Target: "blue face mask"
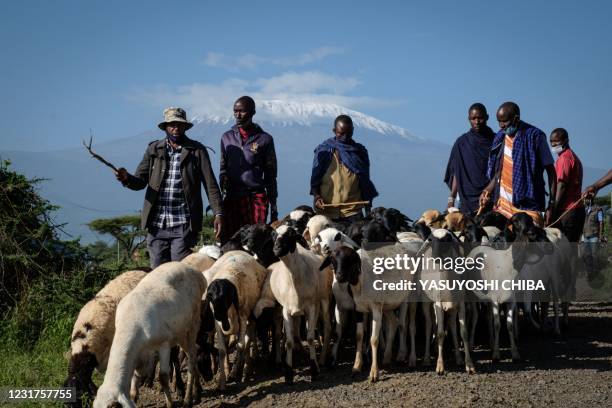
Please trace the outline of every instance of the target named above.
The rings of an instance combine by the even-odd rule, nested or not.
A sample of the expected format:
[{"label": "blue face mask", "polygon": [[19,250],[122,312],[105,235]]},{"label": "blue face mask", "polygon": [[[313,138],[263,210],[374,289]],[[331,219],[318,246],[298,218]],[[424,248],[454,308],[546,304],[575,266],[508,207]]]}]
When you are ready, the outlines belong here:
[{"label": "blue face mask", "polygon": [[167,138],[172,142],[176,144],[177,143],[182,140],[182,136],[176,137],[175,137],[171,135],[167,134]]},{"label": "blue face mask", "polygon": [[513,119],[511,124],[509,125],[503,130],[504,134],[510,136],[516,134],[518,130],[518,122],[516,125],[512,124],[516,121]]},{"label": "blue face mask", "polygon": [[506,135],[514,135],[518,130],[518,126],[509,126],[504,129],[505,136]]}]

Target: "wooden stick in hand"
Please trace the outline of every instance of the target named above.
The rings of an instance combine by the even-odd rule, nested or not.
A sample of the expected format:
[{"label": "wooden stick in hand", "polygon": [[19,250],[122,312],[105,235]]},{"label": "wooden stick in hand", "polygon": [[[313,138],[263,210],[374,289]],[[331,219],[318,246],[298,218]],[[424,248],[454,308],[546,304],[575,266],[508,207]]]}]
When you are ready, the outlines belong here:
[{"label": "wooden stick in hand", "polygon": [[339,203],[331,204],[323,204],[323,207],[339,207],[343,206],[360,205],[366,205],[370,203],[369,201],[356,201],[354,202]]},{"label": "wooden stick in hand", "polygon": [[117,175],[118,170],[113,164],[109,162],[99,155],[94,152],[91,147],[92,145],[93,136],[90,136],[90,139],[89,144],[86,144],[84,140],[82,142],[84,146],[92,156],[93,157],[112,169]]}]

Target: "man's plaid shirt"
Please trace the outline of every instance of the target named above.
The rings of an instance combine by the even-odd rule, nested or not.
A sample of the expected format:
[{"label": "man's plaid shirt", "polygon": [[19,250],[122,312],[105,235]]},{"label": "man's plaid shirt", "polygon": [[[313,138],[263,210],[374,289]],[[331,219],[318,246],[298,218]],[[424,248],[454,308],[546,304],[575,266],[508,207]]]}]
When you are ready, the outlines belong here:
[{"label": "man's plaid shirt", "polygon": [[157,201],[155,205],[152,225],[159,228],[164,228],[173,227],[187,223],[189,218],[189,210],[185,199],[180,167],[180,163],[182,148],[173,149],[167,141],[166,143],[166,151],[169,159],[169,163],[162,183]]}]

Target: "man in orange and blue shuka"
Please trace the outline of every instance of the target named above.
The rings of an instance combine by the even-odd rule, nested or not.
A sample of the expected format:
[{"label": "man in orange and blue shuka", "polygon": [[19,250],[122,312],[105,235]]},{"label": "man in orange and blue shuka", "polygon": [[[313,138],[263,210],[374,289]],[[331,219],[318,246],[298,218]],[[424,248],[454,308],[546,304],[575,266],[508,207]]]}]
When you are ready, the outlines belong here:
[{"label": "man in orange and blue shuka", "polygon": [[[491,181],[483,191],[480,198],[480,205],[486,205],[493,195],[494,210],[508,218],[519,212],[525,212],[533,219],[535,224],[542,227],[551,223],[552,214],[556,211],[556,189],[557,181],[553,158],[549,149],[545,133],[539,129],[521,120],[519,106],[513,102],[504,102],[497,111],[497,119],[501,128],[494,138],[489,158],[487,174]],[[545,170],[548,176],[549,194],[548,204],[545,208],[545,184],[543,176]],[[545,218],[541,215],[545,210]]]}]

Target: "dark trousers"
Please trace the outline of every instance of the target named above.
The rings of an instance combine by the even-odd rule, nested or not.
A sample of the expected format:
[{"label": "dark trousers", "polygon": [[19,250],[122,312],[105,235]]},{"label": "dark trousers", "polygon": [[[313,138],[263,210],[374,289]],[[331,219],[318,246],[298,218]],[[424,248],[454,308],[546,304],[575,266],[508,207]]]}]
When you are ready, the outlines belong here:
[{"label": "dark trousers", "polygon": [[147,243],[150,259],[151,268],[155,268],[164,263],[171,261],[180,261],[192,252],[191,248],[195,246],[197,242],[197,237],[195,233],[190,230],[189,222],[178,226],[166,228],[148,227]]},{"label": "dark trousers", "polygon": [[582,234],[582,232],[585,220],[585,212],[584,207],[579,207],[571,210],[562,218],[558,225],[558,227],[571,243],[570,253],[565,255],[569,256],[570,279],[569,286],[569,291],[565,293],[568,299],[574,300],[576,295],[576,287],[577,270],[576,270],[578,255],[578,243]]},{"label": "dark trousers", "polygon": [[564,234],[568,239],[571,242],[575,243],[579,242],[582,233],[585,220],[585,211],[584,207],[579,207],[573,209],[566,214],[561,220],[559,224],[559,228]]}]

